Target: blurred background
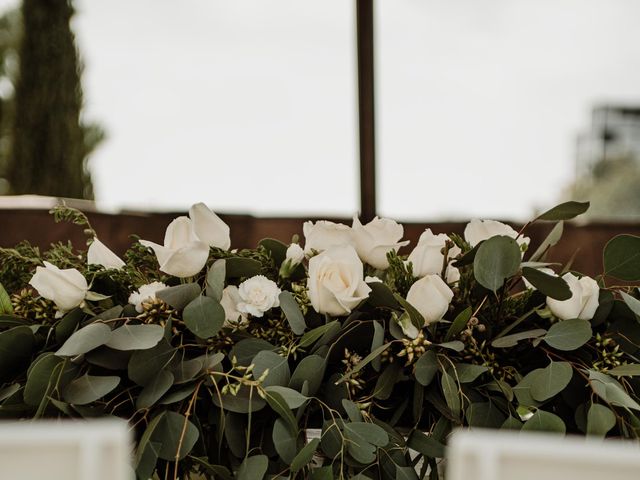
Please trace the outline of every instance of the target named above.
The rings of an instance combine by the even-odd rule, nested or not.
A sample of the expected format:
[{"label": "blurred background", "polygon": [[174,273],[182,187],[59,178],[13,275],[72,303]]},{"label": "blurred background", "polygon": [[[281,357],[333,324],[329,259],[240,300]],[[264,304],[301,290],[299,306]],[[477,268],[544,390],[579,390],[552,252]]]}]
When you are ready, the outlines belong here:
[{"label": "blurred background", "polygon": [[[238,224],[248,245],[257,234],[285,237],[295,230],[287,220],[314,217],[349,218],[359,210],[358,103],[355,2],[342,0],[41,0],[0,0],[0,194],[30,194],[96,200],[82,207],[110,219],[109,234],[124,236],[142,229],[106,215],[183,211],[200,200]],[[466,222],[470,217],[493,218],[519,223],[565,199],[592,200],[587,218],[607,228],[637,228],[640,215],[640,1],[631,0],[375,0],[374,5],[377,214],[419,224]],[[4,209],[44,206],[40,200],[0,197]],[[25,222],[14,221],[1,244],[26,237]],[[157,237],[167,223],[151,228]],[[272,222],[255,224],[255,216]]]}]

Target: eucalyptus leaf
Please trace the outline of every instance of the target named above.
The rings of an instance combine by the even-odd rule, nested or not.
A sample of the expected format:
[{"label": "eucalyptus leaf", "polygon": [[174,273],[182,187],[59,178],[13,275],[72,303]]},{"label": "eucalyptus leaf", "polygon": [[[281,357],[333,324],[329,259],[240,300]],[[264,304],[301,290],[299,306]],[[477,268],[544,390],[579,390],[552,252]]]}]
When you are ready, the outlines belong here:
[{"label": "eucalyptus leaf", "polygon": [[607,373],[614,376],[618,377],[625,376],[640,376],[640,364],[626,364],[614,368],[608,371]]},{"label": "eucalyptus leaf", "polygon": [[339,321],[335,320],[333,321],[315,328],[305,333],[302,337],[299,343],[299,347],[304,348],[310,346],[318,340],[328,331],[336,325],[339,325]]},{"label": "eucalyptus leaf", "polygon": [[370,353],[365,357],[347,373],[341,377],[340,381],[343,382],[352,376],[378,357],[386,350],[391,346],[391,341],[379,347]]},{"label": "eucalyptus leaf", "polygon": [[491,345],[495,348],[508,348],[516,346],[519,341],[536,338],[538,338],[546,334],[548,330],[542,329],[535,329],[504,336],[496,339],[492,341]]},{"label": "eucalyptus leaf", "polygon": [[281,396],[287,405],[289,409],[293,409],[297,408],[301,406],[309,400],[309,397],[306,396],[291,388],[286,387],[282,386],[274,385],[272,386],[267,386],[265,389],[267,393],[276,393]]},{"label": "eucalyptus leaf", "polygon": [[465,415],[470,426],[481,428],[501,428],[506,419],[506,415],[501,411],[498,408],[495,403],[489,402],[477,402],[469,405]]},{"label": "eucalyptus leaf", "polygon": [[403,368],[397,363],[392,363],[386,366],[378,377],[373,392],[373,397],[377,399],[384,400],[389,398],[395,385],[399,379]]},{"label": "eucalyptus leaf", "polygon": [[206,280],[206,296],[213,298],[217,303],[221,301],[225,284],[226,274],[226,265],[224,259],[218,259],[212,264],[207,273]]},{"label": "eucalyptus leaf", "polygon": [[421,356],[415,364],[414,373],[416,379],[422,386],[428,386],[432,381],[438,370],[438,364],[435,352],[433,350],[429,350]]},{"label": "eucalyptus leaf", "polygon": [[229,359],[235,359],[238,364],[242,366],[248,366],[256,355],[260,352],[267,350],[272,351],[276,349],[275,346],[265,340],[257,338],[247,338],[240,341],[234,345],[228,355]]},{"label": "eucalyptus leaf", "polygon": [[191,302],[201,294],[201,287],[196,283],[189,283],[175,286],[160,290],[156,292],[155,296],[177,310],[181,311]]},{"label": "eucalyptus leaf", "polygon": [[282,242],[278,240],[271,238],[265,238],[259,242],[259,245],[263,247],[270,253],[272,258],[274,261],[276,268],[279,268],[286,258],[286,253],[288,246]]},{"label": "eucalyptus leaf", "polygon": [[590,202],[583,202],[569,201],[558,205],[550,209],[538,216],[535,220],[553,221],[568,220],[576,217],[587,211],[590,205]]},{"label": "eucalyptus leaf", "polygon": [[443,458],[445,454],[445,446],[431,435],[427,435],[417,430],[414,430],[409,437],[407,441],[407,447],[408,447],[416,451],[429,458]]},{"label": "eucalyptus leaf", "polygon": [[74,356],[86,353],[98,347],[107,343],[111,339],[112,332],[109,326],[103,323],[92,323],[78,330],[67,339],[60,349],[56,353],[57,356],[64,357]]},{"label": "eucalyptus leaf", "polygon": [[35,346],[35,338],[31,329],[26,326],[19,326],[0,332],[0,381],[13,377],[17,373],[28,365]]},{"label": "eucalyptus leaf", "polygon": [[589,372],[589,382],[594,392],[609,404],[635,410],[640,411],[640,405],[633,399],[629,395],[622,386],[621,384],[611,377],[603,373],[591,370]]},{"label": "eucalyptus leaf", "polygon": [[569,319],[560,321],[552,325],[543,339],[549,345],[557,350],[566,351],[572,351],[579,348],[589,341],[592,336],[592,329],[589,321],[578,319]]},{"label": "eucalyptus leaf", "polygon": [[0,284],[0,315],[4,314],[9,315],[13,315],[14,312],[12,303],[9,295],[1,283]]},{"label": "eucalyptus leaf", "polygon": [[397,309],[399,308],[399,304],[390,288],[382,282],[375,281],[366,284],[371,288],[367,302],[375,308],[386,308]]},{"label": "eucalyptus leaf", "polygon": [[297,434],[298,430],[297,422],[289,406],[282,396],[278,392],[271,390],[273,391],[267,391],[265,395],[265,400],[269,405],[286,423],[292,434]]},{"label": "eucalyptus leaf", "polygon": [[164,331],[163,327],[159,325],[148,324],[134,325],[126,324],[112,331],[106,346],[116,350],[139,350],[152,348],[164,337]]},{"label": "eucalyptus leaf", "polygon": [[537,372],[530,385],[530,394],[536,401],[543,402],[553,397],[562,391],[569,383],[573,374],[572,366],[567,362],[550,362],[548,366],[542,369],[538,369]]},{"label": "eucalyptus leaf", "polygon": [[153,441],[159,442],[162,445],[158,454],[159,458],[169,461],[174,461],[183,459],[192,449],[199,437],[199,432],[196,426],[189,420],[181,414],[169,410],[165,410],[160,414],[161,418],[151,437]]},{"label": "eucalyptus leaf", "polygon": [[566,433],[566,427],[564,421],[558,416],[552,413],[542,410],[537,410],[532,417],[527,420],[522,427],[522,431],[542,431],[562,434]]},{"label": "eucalyptus leaf", "polygon": [[136,399],[136,409],[143,409],[152,407],[173,385],[174,377],[172,373],[165,370],[160,370],[155,378],[144,387]]},{"label": "eucalyptus leaf", "polygon": [[[320,443],[320,439],[317,438],[312,439],[300,450],[291,463],[290,468],[293,473],[297,472],[310,463]],[[246,479],[249,480],[254,480],[252,479]]]},{"label": "eucalyptus leaf", "polygon": [[268,373],[262,383],[264,387],[275,385],[288,386],[291,376],[287,358],[282,357],[276,353],[271,351],[261,351],[256,355],[252,361],[254,365],[253,374],[254,378],[259,379],[268,369]]},{"label": "eucalyptus leaf", "polygon": [[532,285],[545,295],[554,299],[563,301],[572,298],[572,293],[566,281],[560,277],[548,274],[538,269],[527,267],[522,268],[523,275]]},{"label": "eucalyptus leaf", "polygon": [[55,337],[57,342],[61,344],[67,340],[73,333],[84,317],[84,313],[81,308],[76,308],[66,314],[55,326]]},{"label": "eucalyptus leaf", "polygon": [[375,453],[378,447],[385,446],[388,442],[388,436],[384,429],[375,424],[362,422],[344,423],[343,430],[345,438],[348,442],[347,449],[353,458],[360,462],[365,464],[373,462],[376,457]]},{"label": "eucalyptus leaf", "polygon": [[488,371],[488,367],[481,365],[470,364],[460,363],[456,363],[452,368],[447,371],[453,377],[460,383],[470,383],[476,380],[479,376]]},{"label": "eucalyptus leaf", "polygon": [[288,464],[291,464],[297,453],[297,432],[293,433],[282,418],[279,418],[275,420],[272,432],[272,439],[276,450],[281,459]]},{"label": "eucalyptus leaf", "polygon": [[253,259],[241,257],[231,257],[226,259],[226,275],[228,278],[251,277],[261,274],[262,264],[258,261]]},{"label": "eucalyptus leaf", "polygon": [[63,397],[65,401],[71,404],[82,405],[86,405],[102,398],[116,388],[120,382],[120,377],[116,376],[93,376],[86,374],[68,383],[63,392]]},{"label": "eucalyptus leaf", "polygon": [[457,384],[452,376],[443,371],[441,379],[441,386],[447,405],[455,417],[459,417],[461,409],[461,402],[458,384]]},{"label": "eucalyptus leaf", "polygon": [[[384,341],[384,328],[379,322],[374,320],[373,323],[374,331],[371,346],[371,351],[375,351],[375,350],[383,345]],[[372,360],[371,364],[373,369],[377,372],[379,372],[381,368],[381,357],[377,357]]]},{"label": "eucalyptus leaf", "polygon": [[603,405],[593,403],[589,409],[587,416],[587,434],[590,435],[600,436],[604,437],[616,424],[616,417],[610,408]]},{"label": "eucalyptus leaf", "polygon": [[189,303],[184,309],[183,314],[183,319],[188,329],[199,338],[204,339],[211,338],[219,332],[224,324],[225,314],[223,307],[215,300],[209,297],[200,295]]},{"label": "eucalyptus leaf", "polygon": [[605,274],[618,278],[618,279],[632,282],[636,281],[640,281],[640,237],[632,235],[621,234],[615,237],[606,244],[603,255],[604,270]]},{"label": "eucalyptus leaf", "polygon": [[531,256],[529,262],[534,262],[542,258],[549,248],[556,245],[560,240],[562,236],[563,232],[564,223],[560,221],[556,223],[546,238],[542,242],[536,250]]},{"label": "eucalyptus leaf", "polygon": [[403,467],[399,465],[396,465],[396,473],[395,480],[419,480],[416,471],[413,467]]},{"label": "eucalyptus leaf", "polygon": [[622,291],[618,292],[621,294],[623,300],[628,307],[632,310],[634,314],[640,317],[640,300],[637,299],[626,293]]},{"label": "eucalyptus leaf", "polygon": [[512,277],[518,272],[521,261],[521,251],[519,246],[513,238],[506,236],[494,236],[483,242],[480,246],[475,257],[473,265],[474,276],[480,285],[494,292],[503,286],[506,279]]},{"label": "eucalyptus leaf", "polygon": [[472,315],[473,311],[472,307],[468,307],[460,312],[456,317],[450,326],[444,338],[445,342],[447,342],[454,338],[461,332],[465,329]]},{"label": "eucalyptus leaf", "polygon": [[261,410],[266,406],[266,402],[261,398],[253,387],[248,387],[243,385],[235,395],[229,394],[221,394],[217,391],[212,392],[211,401],[217,406],[231,412],[243,414],[246,414],[250,412],[257,412]]},{"label": "eucalyptus leaf", "polygon": [[173,347],[164,340],[161,340],[155,347],[145,350],[139,350],[134,352],[129,361],[128,368],[128,374],[129,378],[138,384],[144,386],[151,382],[155,379],[158,372],[163,369],[169,369],[175,363],[176,351]]},{"label": "eucalyptus leaf", "polygon": [[296,390],[301,391],[304,383],[307,382],[308,388],[308,395],[315,395],[323,382],[326,365],[326,361],[323,357],[316,355],[310,355],[303,358],[295,369],[288,386]]},{"label": "eucalyptus leaf", "polygon": [[282,291],[279,296],[280,307],[285,315],[291,329],[296,335],[302,335],[306,329],[306,323],[303,315],[297,302],[291,293],[287,291]]}]

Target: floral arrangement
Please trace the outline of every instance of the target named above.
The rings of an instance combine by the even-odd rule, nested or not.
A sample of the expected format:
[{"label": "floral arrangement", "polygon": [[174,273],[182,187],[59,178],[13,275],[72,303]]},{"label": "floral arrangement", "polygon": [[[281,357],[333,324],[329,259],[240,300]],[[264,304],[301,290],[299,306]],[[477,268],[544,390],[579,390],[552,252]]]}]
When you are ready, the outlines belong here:
[{"label": "floral arrangement", "polygon": [[548,249],[560,240],[563,222],[584,212],[589,204],[568,201],[533,219],[555,223],[547,238],[533,250],[524,226],[519,232],[494,220],[472,220],[462,236],[424,232],[415,247],[402,240],[404,227],[392,220],[377,218],[364,225],[355,217],[351,226],[322,221],[304,223],[304,243],[263,240],[254,250],[231,250],[229,227],[202,203],[168,225],[162,245],[137,238],[122,259],[107,248],[81,212],[62,206],[53,210],[55,220],[71,221],[83,227],[90,245],[85,253],[61,242],[43,253],[26,242],[0,252],[0,416],[10,418],[117,416],[128,420],[135,435],[134,469],[139,479],[232,478],[392,479],[439,478],[448,433],[456,426],[534,430],[632,438],[640,437],[640,299],[636,282],[640,279],[640,237],[619,234],[603,250],[603,274],[593,279],[544,260]]}]

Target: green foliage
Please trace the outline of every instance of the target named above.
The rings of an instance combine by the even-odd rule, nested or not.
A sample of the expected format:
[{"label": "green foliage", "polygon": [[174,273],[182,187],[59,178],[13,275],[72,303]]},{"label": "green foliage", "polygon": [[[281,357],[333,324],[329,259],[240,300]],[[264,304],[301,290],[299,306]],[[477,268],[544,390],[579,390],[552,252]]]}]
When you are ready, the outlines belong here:
[{"label": "green foliage", "polygon": [[[545,305],[545,297],[566,298],[566,283],[523,264],[517,243],[508,237],[492,237],[473,250],[459,238],[453,240],[462,246],[459,283],[451,286],[454,297],[442,320],[425,326],[423,316],[405,297],[415,279],[405,257],[389,253],[390,268],[376,273],[382,282],[370,282],[371,295],[345,316],[320,315],[308,304],[305,261],[296,280],[281,274],[282,245],[266,241],[256,249],[231,252],[211,248],[208,264],[198,276],[180,280],[160,273],[154,253],[135,242],[125,255],[126,266],[118,270],[86,265],[86,253],[61,243],[42,253],[26,244],[0,252],[0,341],[0,414],[9,418],[74,417],[113,415],[131,420],[136,434],[135,466],[138,477],[185,478],[190,474],[223,479],[287,477],[294,478],[437,478],[436,461],[444,456],[449,431],[458,426],[515,429],[637,438],[637,429],[640,328],[638,321],[639,290],[632,287],[601,288],[600,307],[592,320],[555,318]],[[92,293],[83,304],[61,315],[54,303],[27,286],[33,272],[46,258],[65,268],[75,268],[88,280]],[[279,286],[278,304],[257,317],[245,314],[239,322],[229,322],[224,290],[260,273]],[[170,286],[136,307],[129,304],[129,295],[147,283],[160,280]],[[62,206],[55,217],[91,229],[84,216]],[[397,324],[409,318],[418,333],[410,339]],[[616,258],[633,257],[632,250],[616,248]],[[522,275],[538,289],[522,290]],[[417,472],[413,466],[419,461],[433,470]],[[321,429],[320,438],[306,438],[313,428]],[[625,271],[626,263],[616,260],[615,272]]]}]

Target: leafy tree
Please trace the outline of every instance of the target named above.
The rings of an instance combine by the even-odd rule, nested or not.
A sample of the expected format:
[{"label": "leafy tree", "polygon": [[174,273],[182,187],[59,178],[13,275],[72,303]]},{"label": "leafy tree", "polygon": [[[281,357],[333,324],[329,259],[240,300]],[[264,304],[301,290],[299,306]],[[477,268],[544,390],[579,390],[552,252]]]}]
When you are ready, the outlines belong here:
[{"label": "leafy tree", "polygon": [[88,155],[103,137],[102,131],[94,126],[83,124],[81,118],[83,99],[80,80],[81,70],[70,23],[74,10],[69,0],[23,0],[21,12],[23,20],[23,33],[19,51],[19,73],[15,90],[15,110],[7,175],[12,194],[34,193],[45,195],[93,199],[93,190],[90,173],[87,168]]}]

